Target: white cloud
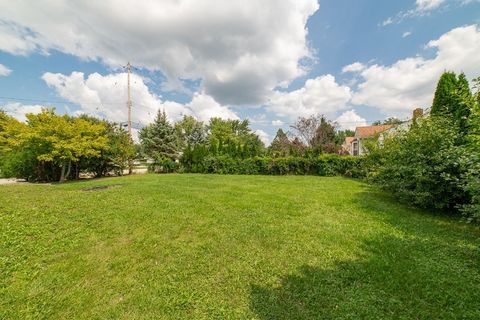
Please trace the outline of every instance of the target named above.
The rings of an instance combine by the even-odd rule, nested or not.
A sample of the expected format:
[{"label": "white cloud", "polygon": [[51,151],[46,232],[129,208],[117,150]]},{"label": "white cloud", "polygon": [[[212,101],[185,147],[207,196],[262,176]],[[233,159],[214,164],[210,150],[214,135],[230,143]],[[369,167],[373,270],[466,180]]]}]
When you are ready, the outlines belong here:
[{"label": "white cloud", "polygon": [[411,34],[412,36],[412,32],[408,31],[406,33],[405,31],[402,35],[402,38],[405,38],[410,36]]},{"label": "white cloud", "polygon": [[339,124],[340,129],[345,130],[345,129],[354,130],[358,126],[365,126],[367,125],[367,121],[356,113],[355,110],[351,109],[353,110],[346,111],[341,114],[335,121]]},{"label": "white cloud", "polygon": [[342,73],[344,73],[353,72],[351,73],[359,72],[365,69],[366,67],[365,65],[359,62],[355,62],[351,64],[343,67],[342,69]]},{"label": "white cloud", "polygon": [[451,70],[457,72],[464,71],[469,79],[480,75],[480,31],[476,26],[472,25],[454,29],[446,33],[436,40],[431,41],[427,44],[427,48],[436,50],[436,54],[431,60],[419,56],[402,59],[389,66],[379,65],[372,65],[360,73],[363,80],[358,86],[358,91],[353,95],[352,102],[358,105],[362,104],[375,107],[387,113],[396,115],[401,117],[407,115],[415,107],[427,107],[431,105],[436,83],[444,70]]},{"label": "white cloud", "polygon": [[442,5],[445,1],[446,0],[416,0],[416,4],[415,2],[416,7],[415,10],[419,12],[423,12],[431,10],[436,9]]},{"label": "white cloud", "polygon": [[99,60],[114,68],[122,66],[128,61],[138,67],[162,71],[169,80],[165,87],[178,89],[182,88],[182,79],[202,80],[201,90],[223,104],[255,104],[265,102],[273,88],[286,84],[306,72],[298,62],[313,55],[306,42],[307,31],[306,22],[319,8],[317,0],[235,0],[227,1],[205,0],[168,0],[158,1],[140,0],[70,1],[64,0],[54,1],[41,0],[37,1],[0,1],[0,50],[15,54],[25,55],[34,52],[47,53],[51,50],[56,50],[88,60]]},{"label": "white cloud", "polygon": [[393,17],[390,17],[388,18],[381,23],[382,26],[386,26],[394,23],[395,22]]},{"label": "white cloud", "polygon": [[431,12],[441,7],[446,1],[444,0],[416,0],[415,4],[415,8],[405,11],[400,11],[397,15],[388,18],[381,23],[382,26],[386,26],[391,24],[398,23],[402,22],[405,18],[419,17],[427,15]]},{"label": "white cloud", "polygon": [[225,119],[239,119],[239,117],[232,111],[228,108],[217,103],[212,97],[207,95],[203,93],[196,93],[193,98],[191,102],[186,105],[186,106],[193,114],[198,120],[202,121],[207,122],[210,118],[217,117]]},{"label": "white cloud", "polygon": [[12,71],[12,70],[5,66],[1,64],[0,65],[0,76],[8,76]]},{"label": "white cloud", "polygon": [[264,131],[260,129],[255,130],[255,132],[258,136],[261,141],[267,146],[270,144],[270,135]]},{"label": "white cloud", "polygon": [[284,121],[280,120],[276,119],[278,120],[272,120],[271,123],[273,126],[282,126],[286,123]]},{"label": "white cloud", "polygon": [[16,102],[11,102],[4,105],[0,106],[0,110],[2,110],[6,111],[8,115],[12,116],[20,121],[26,121],[26,114],[31,113],[36,114],[41,112],[42,108],[42,106],[38,105],[24,105],[20,103]]},{"label": "white cloud", "polygon": [[290,92],[282,92],[278,91],[274,93],[266,108],[279,116],[285,116],[294,119],[300,116],[307,116],[320,113],[330,117],[339,110],[344,109],[351,97],[351,92],[349,87],[339,85],[332,75],[325,75],[316,78],[307,80],[303,88]]},{"label": "white cloud", "polygon": [[[90,74],[87,78],[82,72],[74,72],[70,75],[56,74],[47,72],[42,77],[47,85],[55,89],[58,95],[67,100],[80,105],[80,112],[96,115],[117,122],[125,122],[127,118],[127,108],[126,104],[127,98],[126,73],[116,73],[103,76],[97,73]],[[132,110],[132,121],[146,124],[152,121],[159,109],[164,109],[171,120],[177,120],[186,114],[197,116],[199,120],[206,121],[211,117],[231,118],[237,119],[237,115],[226,107],[219,104],[206,94],[195,94],[191,102],[186,105],[171,101],[163,101],[160,96],[154,94],[150,91],[143,78],[135,74],[131,74],[131,95],[133,103]]]}]

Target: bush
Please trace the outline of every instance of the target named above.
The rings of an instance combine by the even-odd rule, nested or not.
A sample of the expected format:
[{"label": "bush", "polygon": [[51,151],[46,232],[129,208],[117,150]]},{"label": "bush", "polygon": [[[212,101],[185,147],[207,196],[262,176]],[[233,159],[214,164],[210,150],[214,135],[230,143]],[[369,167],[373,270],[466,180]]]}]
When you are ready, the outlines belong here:
[{"label": "bush", "polygon": [[292,157],[278,158],[262,157],[258,157],[243,159],[237,159],[227,156],[208,156],[199,162],[193,163],[189,162],[188,165],[183,165],[181,169],[183,172],[225,174],[241,174],[250,175],[254,174],[275,175],[310,175],[329,176],[342,175],[350,177],[360,177],[364,176],[363,159],[358,157],[344,156],[330,154],[326,154],[314,158]]},{"label": "bush", "polygon": [[380,185],[385,189],[394,192],[399,199],[422,208],[450,210],[456,210],[462,205],[468,203],[468,197],[463,190],[461,178],[466,171],[467,166],[465,162],[465,148],[456,144],[460,137],[454,122],[446,118],[438,116],[432,116],[421,121],[417,124],[413,125],[410,131],[385,138],[384,147],[373,151],[368,157],[376,159],[368,162],[371,164],[369,178]]},{"label": "bush", "polygon": [[469,197],[470,201],[466,204],[461,207],[461,211],[466,217],[469,222],[474,221],[480,221],[480,155],[472,153],[468,158],[466,162],[468,169],[462,176],[462,185],[463,189]]},{"label": "bush", "polygon": [[161,157],[158,159],[153,163],[148,165],[148,169],[147,167],[148,172],[155,173],[170,173],[177,172],[180,168],[178,163],[171,159],[166,157]]}]

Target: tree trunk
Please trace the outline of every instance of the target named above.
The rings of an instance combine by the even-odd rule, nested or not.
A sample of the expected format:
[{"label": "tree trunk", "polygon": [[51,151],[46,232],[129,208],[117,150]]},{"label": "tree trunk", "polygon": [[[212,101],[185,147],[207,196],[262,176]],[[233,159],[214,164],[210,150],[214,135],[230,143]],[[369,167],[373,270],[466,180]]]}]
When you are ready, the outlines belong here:
[{"label": "tree trunk", "polygon": [[67,180],[69,176],[71,171],[71,161],[68,162],[68,167],[67,171],[65,175],[65,177]]},{"label": "tree trunk", "polygon": [[68,172],[67,169],[67,163],[65,162],[62,164],[61,169],[61,174],[59,182],[64,182],[68,176],[70,172],[71,166],[71,161],[68,161]]},{"label": "tree trunk", "polygon": [[61,168],[61,174],[59,182],[63,182],[65,181],[65,177],[66,165],[65,163],[62,163]]}]

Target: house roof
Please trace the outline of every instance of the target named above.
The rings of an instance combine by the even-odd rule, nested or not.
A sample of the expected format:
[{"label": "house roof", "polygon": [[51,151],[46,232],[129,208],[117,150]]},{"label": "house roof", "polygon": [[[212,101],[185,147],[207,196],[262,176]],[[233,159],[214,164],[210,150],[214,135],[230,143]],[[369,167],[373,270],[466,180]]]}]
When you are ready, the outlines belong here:
[{"label": "house roof", "polygon": [[345,137],[344,145],[348,145],[347,146],[351,144],[351,142],[356,138],[354,137]]},{"label": "house roof", "polygon": [[387,130],[393,127],[393,125],[377,125],[375,126],[371,126],[357,127],[355,131],[355,138],[367,138],[375,136],[377,134]]}]

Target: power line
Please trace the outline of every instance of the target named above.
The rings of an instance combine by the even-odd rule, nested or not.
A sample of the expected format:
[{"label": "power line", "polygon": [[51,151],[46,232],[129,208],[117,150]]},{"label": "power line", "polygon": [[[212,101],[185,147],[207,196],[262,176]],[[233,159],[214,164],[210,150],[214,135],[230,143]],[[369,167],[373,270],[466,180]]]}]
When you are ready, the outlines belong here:
[{"label": "power line", "polygon": [[[40,103],[52,103],[56,104],[79,105],[100,105],[98,106],[107,105],[124,105],[126,102],[88,102],[80,101],[74,102],[55,100],[35,99],[14,97],[0,96],[0,99],[4,100],[17,101],[24,101]],[[381,122],[386,119],[378,119],[376,120],[354,121],[332,121],[338,124],[361,124],[365,123],[367,124],[371,124],[375,122]],[[146,110],[150,111],[155,111],[153,107],[149,106],[139,103],[135,103],[130,99],[131,105],[135,104],[136,108],[140,107]],[[249,118],[250,122],[253,124],[271,124],[271,121],[265,120],[256,120]],[[198,115],[194,109],[190,107],[185,105],[186,108],[190,111],[198,118]],[[294,124],[294,123],[287,122],[282,125],[286,125],[290,126]],[[403,122],[408,121],[408,119],[399,119]],[[97,111],[104,111],[97,108]],[[151,116],[151,112],[147,113]],[[128,106],[128,99],[127,101],[127,108]]]},{"label": "power line", "polygon": [[126,102],[82,102],[84,101],[78,102],[74,102],[55,100],[34,99],[22,98],[12,97],[0,96],[0,99],[4,100],[15,101],[24,101],[42,103],[52,103],[59,104],[80,105],[85,105],[89,104],[100,105],[118,105],[122,104],[122,105]]}]

